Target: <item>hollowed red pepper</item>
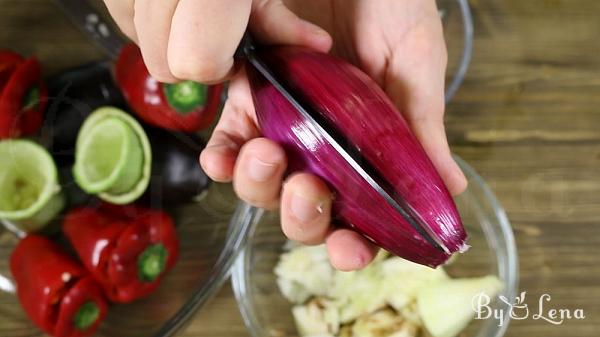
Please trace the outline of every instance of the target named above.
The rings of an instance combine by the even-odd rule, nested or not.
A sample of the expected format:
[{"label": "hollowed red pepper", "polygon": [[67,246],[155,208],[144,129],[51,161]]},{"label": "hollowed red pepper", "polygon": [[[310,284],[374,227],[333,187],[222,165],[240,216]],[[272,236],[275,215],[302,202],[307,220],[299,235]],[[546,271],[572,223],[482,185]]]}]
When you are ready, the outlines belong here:
[{"label": "hollowed red pepper", "polygon": [[162,278],[175,264],[179,253],[179,243],[173,221],[165,212],[133,206],[120,206],[104,205],[99,208],[81,208],[73,210],[67,214],[63,226],[63,230],[83,263],[103,287],[106,295],[113,302],[126,303],[147,296],[158,287]]},{"label": "hollowed red pepper", "polygon": [[174,84],[161,83],[151,77],[143,61],[141,53],[137,46],[131,44],[123,47],[116,65],[116,75],[117,81],[127,101],[136,114],[147,123],[166,129],[190,132],[198,131],[210,125],[219,108],[223,86],[217,85],[209,86],[190,81],[185,81]]},{"label": "hollowed red pepper", "polygon": [[2,92],[5,85],[8,80],[16,68],[23,60],[20,55],[10,51],[6,51],[0,50],[0,93]]},{"label": "hollowed red pepper", "polygon": [[22,61],[19,56],[11,52],[1,52],[0,63],[0,139],[11,138],[34,134],[38,131],[41,126],[43,119],[43,114],[47,101],[47,90],[42,78],[41,70],[39,62],[34,58],[30,58],[26,60]]},{"label": "hollowed red pepper", "polygon": [[10,268],[16,284],[17,295],[25,311],[33,322],[46,333],[56,337],[79,337],[92,335],[107,314],[107,304],[100,288],[91,275],[74,258],[70,256],[57,245],[44,237],[35,235],[30,235],[21,240],[13,252],[10,259]]}]

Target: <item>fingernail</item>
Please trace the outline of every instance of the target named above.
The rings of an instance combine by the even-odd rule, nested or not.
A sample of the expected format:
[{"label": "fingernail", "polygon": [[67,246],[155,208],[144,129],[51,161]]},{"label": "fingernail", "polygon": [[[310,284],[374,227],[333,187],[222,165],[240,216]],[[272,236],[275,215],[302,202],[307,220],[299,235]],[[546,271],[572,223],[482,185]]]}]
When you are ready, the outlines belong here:
[{"label": "fingernail", "polygon": [[304,223],[309,222],[315,219],[323,213],[323,203],[308,199],[304,197],[297,194],[293,194],[291,201],[290,209],[293,215],[299,220]]},{"label": "fingernail", "polygon": [[264,162],[257,158],[252,158],[249,163],[248,172],[250,178],[257,182],[264,182],[268,180],[273,177],[277,170],[277,165],[275,164]]}]

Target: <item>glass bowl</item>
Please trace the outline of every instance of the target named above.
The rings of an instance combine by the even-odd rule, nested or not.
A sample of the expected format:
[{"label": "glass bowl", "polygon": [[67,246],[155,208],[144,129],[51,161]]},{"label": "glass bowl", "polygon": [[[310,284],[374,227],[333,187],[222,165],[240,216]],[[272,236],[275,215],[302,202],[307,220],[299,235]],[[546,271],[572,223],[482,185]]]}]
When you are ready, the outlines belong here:
[{"label": "glass bowl", "polygon": [[[252,337],[280,337],[297,336],[291,310],[292,305],[279,293],[274,268],[287,240],[280,230],[278,214],[270,212],[263,215],[261,220],[251,229],[250,236],[235,265],[232,274],[232,285],[245,323]],[[460,158],[455,158],[469,181],[468,189],[455,199],[464,224],[469,236],[468,242],[471,246],[467,253],[460,255],[455,262],[445,268],[452,277],[472,277],[493,274],[498,276],[505,285],[502,294],[511,300],[516,294],[518,274],[517,252],[511,227],[504,211],[489,188],[478,174]],[[507,320],[501,327],[493,320],[474,320],[460,336],[493,337],[502,337],[508,326]],[[503,309],[505,313],[510,309],[502,301],[497,301],[492,305],[492,309]]]},{"label": "glass bowl", "polygon": [[444,34],[448,52],[448,63],[447,68],[445,97],[446,103],[451,100],[462,83],[465,77],[471,59],[473,44],[473,21],[468,0],[437,0],[438,9],[442,20],[444,30]]}]

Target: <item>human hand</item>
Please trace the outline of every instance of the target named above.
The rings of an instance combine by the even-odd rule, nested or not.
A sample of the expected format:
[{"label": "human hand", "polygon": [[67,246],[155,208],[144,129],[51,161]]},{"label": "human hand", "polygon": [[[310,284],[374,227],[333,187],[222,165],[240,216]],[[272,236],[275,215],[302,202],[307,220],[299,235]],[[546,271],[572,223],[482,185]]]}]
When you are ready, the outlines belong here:
[{"label": "human hand", "polygon": [[234,72],[234,53],[247,27],[252,31],[259,42],[274,44],[291,44],[311,47],[320,50],[327,50],[331,44],[330,36],[321,28],[297,17],[280,1],[275,0],[104,0],[110,13],[122,31],[133,41],[139,45],[146,65],[151,75],[160,82],[172,83],[182,80],[192,80],[204,83],[212,83],[221,82],[229,78]]},{"label": "human hand", "polygon": [[[450,155],[443,124],[446,52],[441,23],[434,0],[288,0],[285,4],[302,17],[326,29],[335,41],[332,52],[347,59],[361,68],[378,82],[402,112],[452,193],[460,193],[466,186],[466,180]],[[286,159],[283,149],[275,143],[260,136],[248,83],[243,68],[232,75],[227,101],[220,120],[200,159],[205,172],[214,180],[222,182],[232,181],[239,197],[253,205],[270,209],[281,207],[282,229],[289,238],[307,244],[327,243],[332,264],[339,269],[350,270],[362,268],[372,260],[376,252],[375,247],[360,235],[348,229],[332,229],[330,225],[332,198],[328,186],[315,176],[307,173],[295,173],[283,183]],[[192,36],[178,36],[174,16],[170,36],[187,42],[162,42],[168,50],[163,54],[162,69],[178,62],[179,57],[171,59],[170,55],[185,54],[180,58],[186,60],[189,55],[201,55],[194,60],[184,62],[172,68],[177,71],[170,78],[157,77],[162,80],[190,79],[205,82],[222,79],[232,73],[232,56],[244,30],[242,25],[231,22],[236,28],[222,35],[218,25],[209,19],[209,28],[193,25],[197,31],[186,27],[179,29]],[[263,0],[250,3],[250,16],[243,23],[249,22],[249,29],[261,43],[302,45],[321,51],[328,51],[331,45],[330,36],[295,16],[278,0]],[[203,14],[206,7],[199,6],[194,17],[219,16],[215,13]],[[205,52],[203,43],[211,38],[224,40],[227,35],[232,41],[209,42]],[[217,61],[201,64],[204,60],[211,59],[202,55],[220,55]]]}]

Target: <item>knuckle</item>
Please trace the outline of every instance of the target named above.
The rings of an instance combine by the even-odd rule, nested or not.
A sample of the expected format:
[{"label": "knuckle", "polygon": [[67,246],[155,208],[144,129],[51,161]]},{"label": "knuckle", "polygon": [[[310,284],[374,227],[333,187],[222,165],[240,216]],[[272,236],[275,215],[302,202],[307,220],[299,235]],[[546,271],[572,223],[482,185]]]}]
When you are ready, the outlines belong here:
[{"label": "knuckle", "polygon": [[268,163],[277,168],[275,171],[280,173],[287,165],[287,160],[285,152],[281,146],[268,139],[262,137],[253,139],[244,144],[242,148],[240,158],[246,163],[253,158],[259,159],[260,161]]},{"label": "knuckle", "polygon": [[259,14],[259,15],[265,11],[268,7],[274,5],[272,4],[277,4],[282,2],[279,0],[256,0],[252,2],[254,14]]}]

